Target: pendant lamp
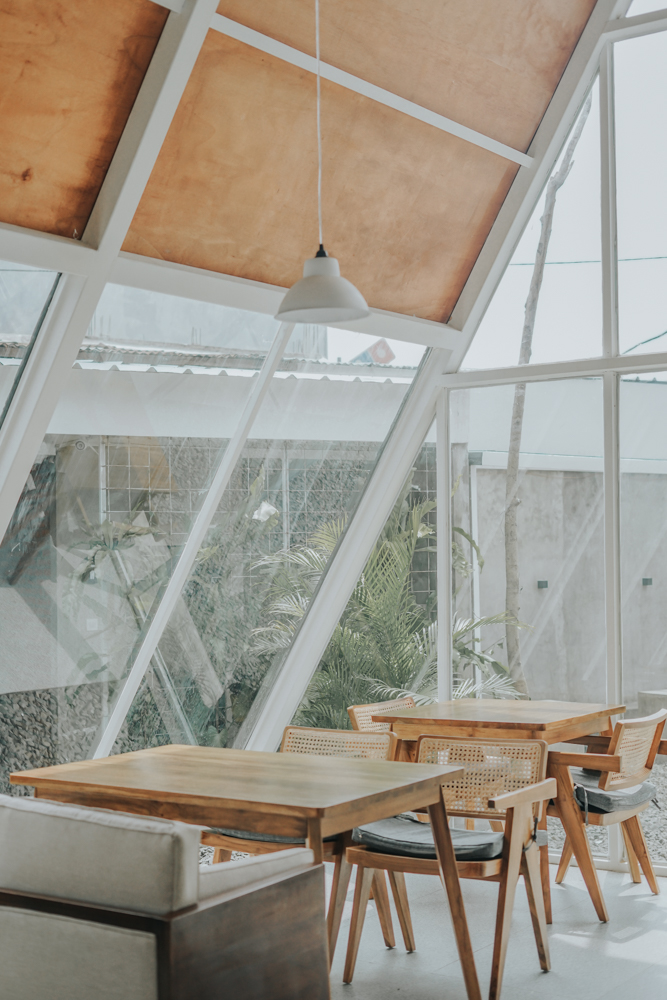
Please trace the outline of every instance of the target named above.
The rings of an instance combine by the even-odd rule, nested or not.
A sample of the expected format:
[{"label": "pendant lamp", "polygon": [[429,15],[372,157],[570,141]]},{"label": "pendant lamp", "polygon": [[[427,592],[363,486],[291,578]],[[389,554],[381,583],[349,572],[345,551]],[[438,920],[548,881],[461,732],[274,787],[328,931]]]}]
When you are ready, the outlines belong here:
[{"label": "pendant lamp", "polygon": [[315,1],[317,79],[318,192],[319,249],[314,258],[304,261],[303,277],[290,288],[284,297],[275,318],[282,321],[325,325],[360,319],[371,314],[363,296],[351,282],[341,276],[337,259],[327,255],[322,243],[322,200],[321,196],[322,180],[321,104],[319,0]]}]

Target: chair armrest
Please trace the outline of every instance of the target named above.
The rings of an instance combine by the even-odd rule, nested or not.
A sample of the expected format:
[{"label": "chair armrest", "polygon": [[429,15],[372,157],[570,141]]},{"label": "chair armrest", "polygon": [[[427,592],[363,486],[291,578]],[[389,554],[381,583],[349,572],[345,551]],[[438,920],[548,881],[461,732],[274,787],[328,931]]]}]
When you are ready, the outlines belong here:
[{"label": "chair armrest", "polygon": [[618,755],[574,753],[555,751],[549,751],[549,764],[573,766],[599,771],[622,772],[622,757]]},{"label": "chair armrest", "polygon": [[232,862],[225,862],[208,866],[199,866],[199,891],[198,896],[200,900],[245,887],[281,875],[301,870],[305,867],[313,865],[314,857],[312,850],[304,848],[296,848],[269,854],[256,856]]},{"label": "chair armrest", "polygon": [[549,778],[514,791],[505,793],[488,800],[488,807],[504,811],[524,803],[532,804],[557,797],[557,784],[555,778]]}]

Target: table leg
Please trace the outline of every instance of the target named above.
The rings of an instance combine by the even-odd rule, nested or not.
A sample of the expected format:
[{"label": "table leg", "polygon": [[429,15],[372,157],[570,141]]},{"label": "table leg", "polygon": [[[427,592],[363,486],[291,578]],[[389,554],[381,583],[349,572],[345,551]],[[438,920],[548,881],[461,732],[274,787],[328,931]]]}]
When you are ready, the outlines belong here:
[{"label": "table leg", "polygon": [[456,861],[442,795],[437,803],[428,807],[439,864],[442,881],[448,897],[461,965],[466,986],[468,1000],[481,1000],[481,994],[461,891]]},{"label": "table leg", "polygon": [[[540,870],[542,892],[544,901],[544,906],[547,924],[552,924],[552,910],[550,886],[549,855],[548,844],[539,848]],[[544,805],[538,826],[542,830],[547,831],[547,816],[546,803]]]},{"label": "table leg", "polygon": [[330,965],[333,959],[352,870],[352,865],[347,862],[346,849],[351,843],[351,833],[341,835],[339,847],[341,853],[336,856],[333,882],[327,917],[327,929],[329,945]]},{"label": "table leg", "polygon": [[323,844],[321,828],[321,821],[319,817],[307,820],[307,829],[306,846],[314,852],[314,864],[319,864],[323,863]]},{"label": "table leg", "polygon": [[560,818],[599,919],[603,922],[607,922],[609,918],[591,853],[590,845],[587,837],[581,811],[575,799],[573,781],[568,767],[553,765],[549,756],[547,772],[548,776],[556,778],[558,787],[554,804]]}]

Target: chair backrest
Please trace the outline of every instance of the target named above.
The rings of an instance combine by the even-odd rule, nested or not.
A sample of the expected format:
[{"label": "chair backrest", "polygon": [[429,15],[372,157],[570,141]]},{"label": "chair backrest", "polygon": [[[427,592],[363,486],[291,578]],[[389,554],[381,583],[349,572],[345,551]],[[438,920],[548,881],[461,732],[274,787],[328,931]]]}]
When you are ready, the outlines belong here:
[{"label": "chair backrest", "polygon": [[667,710],[662,710],[648,717],[617,722],[606,753],[620,755],[623,759],[622,772],[601,772],[599,787],[605,789],[629,787],[643,782],[651,772],[667,715]]},{"label": "chair backrest", "polygon": [[548,746],[544,740],[482,740],[421,735],[418,741],[417,762],[435,764],[465,764],[465,772],[461,777],[442,785],[447,814],[497,819],[505,815],[504,811],[489,808],[488,800],[493,797],[544,780],[546,773]]},{"label": "chair backrest", "polygon": [[406,697],[384,702],[350,706],[347,710],[354,730],[365,732],[388,732],[391,728],[391,723],[373,722],[372,716],[402,709],[416,708],[413,697]]},{"label": "chair backrest", "polygon": [[291,726],[287,726],[284,731],[280,752],[286,752],[326,756],[351,757],[381,760],[393,760],[395,755],[397,740],[393,733],[364,733],[348,730],[334,730]]}]

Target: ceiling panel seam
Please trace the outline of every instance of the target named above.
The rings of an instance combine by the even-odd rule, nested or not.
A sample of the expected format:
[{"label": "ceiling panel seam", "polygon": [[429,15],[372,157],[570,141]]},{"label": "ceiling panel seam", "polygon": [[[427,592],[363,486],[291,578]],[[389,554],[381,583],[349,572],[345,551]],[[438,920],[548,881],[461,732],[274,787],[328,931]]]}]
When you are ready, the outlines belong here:
[{"label": "ceiling panel seam", "polygon": [[[533,160],[532,156],[406,99],[325,62],[320,61],[320,73],[323,78],[411,117],[525,167],[530,167]],[[314,57],[217,13],[210,24],[212,28],[239,41],[314,74],[317,70],[317,62]]]}]

